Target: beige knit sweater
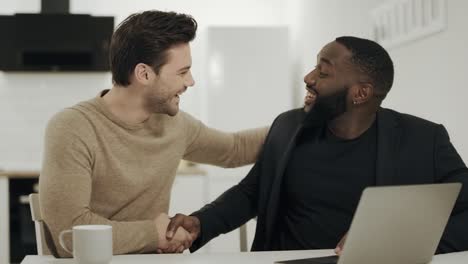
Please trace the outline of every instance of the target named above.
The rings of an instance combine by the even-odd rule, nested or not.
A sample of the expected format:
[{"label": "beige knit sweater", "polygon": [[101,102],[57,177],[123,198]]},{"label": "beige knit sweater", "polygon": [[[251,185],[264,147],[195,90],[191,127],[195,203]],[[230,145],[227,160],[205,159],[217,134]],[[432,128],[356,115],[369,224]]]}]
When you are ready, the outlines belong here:
[{"label": "beige knit sweater", "polygon": [[183,111],[172,117],[161,114],[154,114],[146,122],[136,125],[126,124],[113,115],[105,105],[102,98],[99,96],[91,100],[80,103],[57,114],[51,119],[46,130],[43,166],[39,181],[40,204],[45,222],[50,232],[53,243],[60,256],[70,256],[58,245],[58,236],[61,231],[76,225],[89,224],[105,224],[112,225],[114,254],[155,252],[157,245],[157,232],[154,220],[157,215],[168,212],[170,193],[178,165],[181,159],[227,167],[236,167],[254,162],[266,136],[267,128],[245,131],[237,133],[225,133],[209,128]]}]

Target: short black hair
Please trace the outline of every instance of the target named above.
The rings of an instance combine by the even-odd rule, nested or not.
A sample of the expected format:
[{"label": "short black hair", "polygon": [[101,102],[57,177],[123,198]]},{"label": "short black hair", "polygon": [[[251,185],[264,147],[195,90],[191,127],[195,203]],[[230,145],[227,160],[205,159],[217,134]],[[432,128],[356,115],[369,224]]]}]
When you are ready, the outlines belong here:
[{"label": "short black hair", "polygon": [[135,67],[139,63],[144,63],[150,65],[157,74],[161,68],[167,61],[167,50],[176,45],[190,42],[195,38],[197,27],[197,21],[189,15],[172,12],[166,12],[153,10],[133,14],[126,18],[118,27],[112,36],[109,53],[110,66],[112,74],[112,79],[115,84],[127,87],[130,83],[130,77]]},{"label": "short black hair", "polygon": [[375,89],[376,96],[383,100],[392,87],[394,78],[394,68],[392,60],[386,50],[379,44],[371,40],[359,38],[351,36],[344,36],[336,38],[336,41],[346,47],[352,54],[351,63],[357,67],[359,71],[368,76]]}]

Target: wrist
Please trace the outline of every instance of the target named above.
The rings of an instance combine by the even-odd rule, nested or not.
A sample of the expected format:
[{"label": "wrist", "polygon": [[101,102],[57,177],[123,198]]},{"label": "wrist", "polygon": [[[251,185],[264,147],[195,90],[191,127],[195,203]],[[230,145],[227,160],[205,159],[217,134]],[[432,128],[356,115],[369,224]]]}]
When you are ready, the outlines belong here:
[{"label": "wrist", "polygon": [[155,227],[155,229],[156,235],[155,233],[157,246],[159,248],[164,248],[166,239],[165,232],[166,234],[166,230],[169,220],[164,214],[160,214],[156,219],[154,219],[153,223]]},{"label": "wrist", "polygon": [[196,231],[193,235],[193,240],[195,240],[200,236],[201,232],[201,222],[199,217],[194,215],[191,215],[192,218],[194,223],[194,230],[196,230]]}]

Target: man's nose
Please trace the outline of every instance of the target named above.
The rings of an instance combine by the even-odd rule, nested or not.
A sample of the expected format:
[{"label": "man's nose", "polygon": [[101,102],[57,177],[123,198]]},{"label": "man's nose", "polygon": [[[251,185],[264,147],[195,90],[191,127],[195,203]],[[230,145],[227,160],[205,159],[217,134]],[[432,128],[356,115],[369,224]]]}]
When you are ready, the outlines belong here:
[{"label": "man's nose", "polygon": [[315,83],[315,78],[314,71],[309,72],[306,76],[305,74],[304,80],[304,83],[307,85],[314,85]]},{"label": "man's nose", "polygon": [[185,82],[186,87],[191,87],[195,85],[195,81],[190,71],[188,78],[187,80],[186,78],[186,84]]}]

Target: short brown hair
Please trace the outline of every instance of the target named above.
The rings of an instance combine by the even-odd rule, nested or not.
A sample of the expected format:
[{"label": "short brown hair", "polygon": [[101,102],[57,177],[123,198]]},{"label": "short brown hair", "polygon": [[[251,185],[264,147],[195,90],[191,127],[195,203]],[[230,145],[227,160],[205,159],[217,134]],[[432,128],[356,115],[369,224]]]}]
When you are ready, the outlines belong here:
[{"label": "short brown hair", "polygon": [[112,79],[115,84],[127,87],[130,83],[130,77],[135,67],[138,63],[144,63],[150,65],[157,74],[161,68],[167,61],[167,50],[175,45],[192,41],[195,37],[197,28],[197,21],[189,15],[172,12],[167,12],[152,10],[139,13],[135,13],[126,18],[117,28],[112,37],[109,54],[110,58],[110,66],[112,74]]}]

